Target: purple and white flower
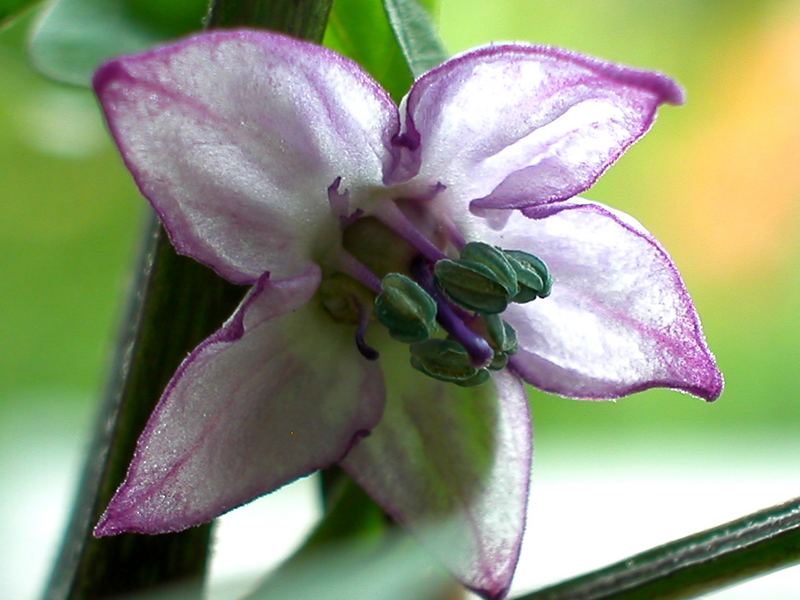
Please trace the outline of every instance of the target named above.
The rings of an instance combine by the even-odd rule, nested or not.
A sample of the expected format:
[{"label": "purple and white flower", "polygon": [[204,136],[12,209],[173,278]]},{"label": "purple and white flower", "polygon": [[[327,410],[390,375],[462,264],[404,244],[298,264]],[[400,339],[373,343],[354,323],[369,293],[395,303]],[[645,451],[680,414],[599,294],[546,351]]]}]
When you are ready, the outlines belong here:
[{"label": "purple and white flower", "polygon": [[[338,463],[399,523],[409,528],[466,586],[489,598],[502,598],[510,586],[524,528],[532,450],[531,420],[523,382],[566,397],[608,399],[656,386],[679,389],[713,401],[722,391],[722,378],[705,343],[696,311],[674,264],[659,243],[635,219],[578,196],[651,126],[660,103],[682,103],[682,90],[668,78],[551,48],[521,44],[491,45],[459,55],[417,79],[399,108],[358,65],[328,49],[267,32],[228,31],[201,34],[170,46],[108,62],[93,80],[113,135],[138,186],[156,210],[177,250],[211,267],[227,281],[253,286],[231,318],[187,357],[174,375],[140,438],[127,475],[95,530],[96,535],[177,531],[200,523],[318,469]],[[405,274],[437,298],[439,326],[467,349],[476,369],[486,366],[487,335],[477,315],[456,305],[428,278],[440,258],[457,259],[466,244],[474,241],[534,254],[547,262],[555,282],[550,297],[509,305],[501,317],[517,332],[517,352],[482,385],[462,387],[426,376],[409,366],[408,348],[390,337],[372,315],[373,301],[387,272]]]}]

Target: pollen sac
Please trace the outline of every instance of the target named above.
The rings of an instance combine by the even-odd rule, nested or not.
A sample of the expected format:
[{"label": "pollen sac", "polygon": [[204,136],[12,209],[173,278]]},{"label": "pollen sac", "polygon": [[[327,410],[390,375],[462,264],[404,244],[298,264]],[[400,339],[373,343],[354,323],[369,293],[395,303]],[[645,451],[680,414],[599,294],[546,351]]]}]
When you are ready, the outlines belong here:
[{"label": "pollen sac", "polygon": [[507,364],[509,359],[517,350],[518,346],[516,332],[513,327],[503,320],[497,315],[487,315],[483,317],[488,335],[488,340],[494,352],[494,356],[487,368],[491,370],[502,370]]},{"label": "pollen sac", "polygon": [[518,282],[519,290],[512,301],[516,303],[526,303],[538,298],[545,298],[550,295],[553,283],[552,277],[548,268],[544,261],[534,255],[518,250],[505,250],[504,253],[513,267]]},{"label": "pollen sac", "polygon": [[508,304],[519,292],[516,274],[513,266],[501,250],[487,244],[472,241],[464,247],[459,260],[444,259],[437,262],[434,269],[438,283],[450,299],[464,308],[483,314],[494,314],[502,312]]},{"label": "pollen sac", "polygon": [[411,279],[399,273],[390,273],[384,277],[381,283],[382,291],[374,300],[376,318],[386,327],[393,338],[408,344],[427,341],[436,329],[436,319],[437,309],[435,300],[421,287]]},{"label": "pollen sac", "polygon": [[494,350],[510,355],[514,354],[517,350],[518,345],[516,332],[512,326],[503,320],[497,315],[486,315],[484,319],[487,329],[490,344]]},{"label": "pollen sac", "polygon": [[433,378],[466,387],[480,385],[489,379],[489,374],[486,369],[474,367],[468,354],[462,345],[452,339],[431,339],[411,346],[411,365],[416,369]]},{"label": "pollen sac", "polygon": [[498,371],[503,369],[507,366],[510,355],[504,352],[495,352],[495,353],[490,363],[486,369]]},{"label": "pollen sac", "polygon": [[518,293],[518,285],[515,270],[503,251],[491,245],[480,242],[470,242],[463,247],[460,257],[464,261],[470,261],[478,263],[489,269],[492,273],[496,282],[503,286],[509,294],[514,295]]}]

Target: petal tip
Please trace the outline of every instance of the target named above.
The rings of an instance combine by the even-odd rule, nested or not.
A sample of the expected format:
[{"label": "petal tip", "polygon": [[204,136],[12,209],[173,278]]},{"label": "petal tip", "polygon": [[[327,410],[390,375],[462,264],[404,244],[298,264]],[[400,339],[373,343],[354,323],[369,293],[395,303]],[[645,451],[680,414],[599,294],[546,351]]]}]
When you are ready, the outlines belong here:
[{"label": "petal tip", "polygon": [[686,101],[686,91],[682,86],[672,79],[665,75],[658,73],[657,76],[659,80],[660,95],[663,102],[672,105],[683,105]]},{"label": "petal tip", "polygon": [[[466,586],[470,591],[484,600],[503,600],[508,596],[511,586],[510,577],[505,577],[482,587]],[[511,575],[513,575],[514,569],[511,570]]]},{"label": "petal tip", "polygon": [[716,401],[721,395],[724,388],[724,377],[711,356],[711,364],[707,371],[707,379],[700,389],[697,395],[707,402],[712,403]]},{"label": "petal tip", "polygon": [[103,92],[112,81],[128,74],[127,73],[119,60],[112,60],[101,65],[95,72],[92,78],[92,86],[97,96],[102,102]]},{"label": "petal tip", "polygon": [[108,508],[103,514],[98,522],[92,531],[93,538],[110,537],[124,532],[126,530],[110,516]]},{"label": "petal tip", "polygon": [[131,519],[133,512],[126,508],[126,504],[130,501],[127,497],[126,481],[117,490],[109,502],[97,523],[92,531],[93,537],[98,538],[113,536],[128,532],[138,532],[141,530],[136,527],[135,519]]}]

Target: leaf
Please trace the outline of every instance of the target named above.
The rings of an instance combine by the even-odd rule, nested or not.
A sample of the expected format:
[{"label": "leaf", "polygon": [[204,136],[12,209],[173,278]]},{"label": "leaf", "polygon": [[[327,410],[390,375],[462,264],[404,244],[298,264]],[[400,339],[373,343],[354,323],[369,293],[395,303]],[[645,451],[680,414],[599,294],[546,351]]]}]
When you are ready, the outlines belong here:
[{"label": "leaf", "polygon": [[447,59],[447,53],[439,37],[431,17],[417,0],[384,0],[384,7],[394,33],[414,77],[418,77],[425,72],[439,65]]},{"label": "leaf", "polygon": [[14,17],[18,16],[23,11],[27,8],[37,3],[40,0],[0,0],[0,28],[10,23]]},{"label": "leaf", "polygon": [[[353,59],[363,66],[390,94],[395,101],[399,102],[408,90],[414,78],[395,34],[387,19],[387,13],[381,5],[373,0],[336,0],[330,18],[324,41],[325,45]],[[424,8],[431,14],[435,11],[437,0],[423,0]]]},{"label": "leaf", "polygon": [[390,94],[398,102],[410,86],[413,78],[380,4],[374,0],[336,0],[331,13],[324,40],[325,45],[351,58],[363,66]]},{"label": "leaf", "polygon": [[143,50],[154,45],[200,29],[207,9],[207,0],[171,0],[167,2],[156,0],[58,0],[45,14],[33,34],[29,52],[35,67],[44,75],[61,82],[88,86],[93,73],[100,64],[115,56]]}]

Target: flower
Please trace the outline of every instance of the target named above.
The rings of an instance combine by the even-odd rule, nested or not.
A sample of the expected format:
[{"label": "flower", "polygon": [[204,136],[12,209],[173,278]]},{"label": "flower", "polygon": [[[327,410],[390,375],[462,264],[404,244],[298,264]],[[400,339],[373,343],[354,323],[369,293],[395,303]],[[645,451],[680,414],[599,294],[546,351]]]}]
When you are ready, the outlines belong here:
[{"label": "flower", "polygon": [[[198,35],[173,45],[107,63],[93,79],[111,131],[141,191],[157,211],[176,249],[207,265],[229,281],[253,286],[232,317],[188,356],[172,378],[140,438],[127,475],[94,531],[98,537],[123,532],[160,533],[194,526],[317,469],[338,463],[398,522],[412,530],[466,586],[491,599],[505,596],[513,574],[524,528],[532,446],[530,415],[522,381],[570,398],[613,398],[655,386],[680,389],[713,401],[723,383],[679,273],[659,243],[634,219],[605,206],[576,197],[650,127],[659,104],[682,102],[682,90],[668,78],[551,48],[521,44],[490,45],[463,54],[418,78],[399,108],[358,65],[324,48],[271,33],[228,30]],[[425,341],[437,324],[445,332]]]}]

